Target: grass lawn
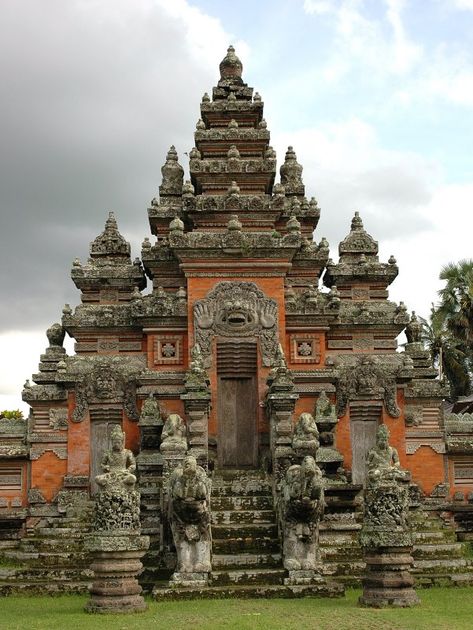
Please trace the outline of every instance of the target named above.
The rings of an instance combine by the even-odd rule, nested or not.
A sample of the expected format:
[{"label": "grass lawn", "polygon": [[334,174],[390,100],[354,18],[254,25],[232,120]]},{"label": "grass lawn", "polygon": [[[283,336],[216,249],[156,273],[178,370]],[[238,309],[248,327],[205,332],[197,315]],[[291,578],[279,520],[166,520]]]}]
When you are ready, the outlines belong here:
[{"label": "grass lawn", "polygon": [[94,629],[131,630],[161,629],[172,630],[250,629],[297,630],[309,629],[326,630],[424,630],[471,630],[473,626],[473,588],[455,588],[447,589],[433,588],[419,592],[423,604],[413,609],[384,609],[380,610],[359,608],[356,604],[360,591],[348,591],[345,599],[243,600],[208,600],[160,603],[149,601],[149,610],[145,613],[129,615],[90,615],[82,612],[87,596],[30,597],[26,596],[14,596],[3,598],[0,602],[0,628],[7,630],[71,630]]}]

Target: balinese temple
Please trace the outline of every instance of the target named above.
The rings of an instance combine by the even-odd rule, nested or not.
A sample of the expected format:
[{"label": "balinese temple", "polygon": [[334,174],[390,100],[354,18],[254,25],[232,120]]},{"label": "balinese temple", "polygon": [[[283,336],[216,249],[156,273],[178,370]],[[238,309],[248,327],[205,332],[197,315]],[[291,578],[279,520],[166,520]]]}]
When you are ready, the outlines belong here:
[{"label": "balinese temple", "polygon": [[[114,425],[121,426],[137,462],[142,529],[152,540],[141,581],[149,589],[172,574],[176,558],[162,497],[172,465],[161,448],[163,427],[169,415],[178,414],[184,421],[187,450],[212,477],[212,578],[215,589],[234,586],[262,595],[285,587],[274,493],[286,468],[298,461],[293,444],[295,423],[302,413],[312,413],[319,432],[318,466],[324,471],[326,510],[320,526],[320,547],[324,573],[345,584],[357,584],[364,565],[356,534],[361,526],[366,453],[374,444],[378,425],[385,424],[403,467],[409,471],[416,579],[425,584],[470,582],[472,573],[464,548],[473,527],[473,418],[442,413],[442,401],[448,394],[422,344],[420,323],[404,304],[391,302],[387,291],[399,272],[394,256],[380,261],[377,244],[358,211],[348,218],[336,258],[317,230],[321,209],[303,184],[303,168],[291,146],[277,167],[261,96],[243,81],[241,62],[231,46],[220,65],[220,77],[211,94],[204,93],[189,158],[190,180],[184,182],[184,171],[174,146],[167,152],[158,193],[147,208],[150,230],[142,245],[141,258],[134,258],[112,212],[106,219],[104,230],[91,242],[88,262],[73,261],[71,275],[79,293],[77,306],[64,305],[59,321],[47,330],[49,343],[30,382],[24,383],[23,399],[31,408],[28,420],[0,420],[0,555],[19,566],[0,573],[0,592],[85,591],[91,577],[81,540],[88,530],[97,474]],[[62,345],[66,333],[75,340],[75,354],[68,356]],[[405,330],[407,343],[399,349],[397,338]]]}]

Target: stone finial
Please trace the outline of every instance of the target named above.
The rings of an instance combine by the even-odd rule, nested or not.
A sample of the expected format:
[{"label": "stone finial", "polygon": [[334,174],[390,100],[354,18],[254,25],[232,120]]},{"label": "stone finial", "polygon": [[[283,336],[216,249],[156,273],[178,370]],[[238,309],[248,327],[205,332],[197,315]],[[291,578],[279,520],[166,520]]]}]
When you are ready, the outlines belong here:
[{"label": "stone finial", "polygon": [[150,241],[148,237],[145,237],[142,243],[142,250],[150,250],[152,246]]},{"label": "stone finial", "polygon": [[232,181],[231,184],[228,189],[228,193],[227,191],[228,196],[236,196],[240,194],[240,188],[235,181]]},{"label": "stone finial", "polygon": [[276,197],[283,197],[285,194],[285,187],[280,183],[276,183],[273,187],[273,195]]},{"label": "stone finial", "polygon": [[378,244],[365,230],[359,212],[355,212],[354,216],[351,222],[351,227],[350,232],[339,245],[339,253],[342,261],[358,262],[361,256],[365,255],[373,260],[373,256],[377,262]]},{"label": "stone finial", "polygon": [[288,232],[288,233],[292,234],[293,233],[300,233],[301,228],[301,224],[296,217],[297,216],[291,216],[287,222],[286,224],[286,228]]},{"label": "stone finial", "polygon": [[186,180],[184,184],[182,189],[182,193],[183,197],[189,197],[194,196],[195,190],[195,189],[193,185],[190,180]]},{"label": "stone finial", "polygon": [[116,219],[113,212],[109,212],[109,215],[106,221],[104,231],[91,243],[90,250],[90,254],[92,258],[101,256],[128,257],[130,256],[130,245],[119,232]]},{"label": "stone finial", "polygon": [[175,233],[178,232],[184,232],[184,224],[182,220],[178,217],[175,217],[170,223],[169,227],[170,231]]},{"label": "stone finial", "polygon": [[182,194],[182,190],[184,171],[178,160],[178,154],[173,144],[167,154],[165,163],[161,169],[162,177],[162,183],[160,187],[160,194],[165,194],[178,195]]},{"label": "stone finial", "polygon": [[229,123],[228,124],[228,128],[231,129],[236,129],[239,127],[238,123],[235,119],[231,119]]},{"label": "stone finial", "polygon": [[303,167],[297,162],[297,158],[292,146],[289,146],[285,156],[285,162],[281,165],[280,169],[281,183],[287,188],[291,189],[291,192],[296,192],[296,190],[292,190],[300,187],[303,185],[302,180],[302,173]]},{"label": "stone finial", "polygon": [[408,343],[417,343],[422,342],[422,325],[419,321],[415,312],[416,311],[412,311],[411,318],[406,327],[405,332],[407,339]]},{"label": "stone finial", "polygon": [[253,101],[256,102],[261,102],[262,100],[262,99],[261,95],[257,92],[254,93]]},{"label": "stone finial", "polygon": [[268,147],[265,152],[264,157],[266,159],[276,159],[276,152],[272,146],[268,146]]},{"label": "stone finial", "polygon": [[264,118],[259,122],[258,127],[258,128],[262,129],[266,129],[267,127],[267,123],[265,119]]},{"label": "stone finial", "polygon": [[227,50],[227,54],[221,62],[219,66],[221,80],[226,80],[235,81],[240,83],[241,81],[243,66],[240,60],[235,53],[234,46],[230,45]]},{"label": "stone finial", "polygon": [[388,260],[388,264],[391,265],[395,265],[397,262],[396,258],[395,258],[392,254]]},{"label": "stone finial", "polygon": [[210,98],[207,92],[206,91],[202,97],[202,102],[205,103],[210,102]]},{"label": "stone finial", "polygon": [[239,159],[240,157],[240,153],[236,145],[232,144],[229,149],[227,153],[227,157],[230,159]]},{"label": "stone finial", "polygon": [[201,154],[199,150],[195,147],[193,147],[189,153],[189,159],[192,160],[200,160],[201,158]]},{"label": "stone finial", "polygon": [[61,324],[55,323],[47,330],[46,334],[51,348],[54,346],[62,348],[65,335],[65,331]]},{"label": "stone finial", "polygon": [[142,295],[140,291],[138,286],[135,286],[131,295],[131,299],[134,300],[141,299]]},{"label": "stone finial", "polygon": [[196,125],[196,129],[199,130],[205,130],[206,128],[204,121],[200,118],[197,122]]},{"label": "stone finial", "polygon": [[354,217],[353,218],[351,222],[351,231],[359,230],[363,230],[364,228],[362,220],[358,211],[355,211]]},{"label": "stone finial", "polygon": [[70,316],[72,313],[72,309],[70,306],[70,304],[66,303],[63,308],[62,311],[63,315],[66,316]]},{"label": "stone finial", "polygon": [[230,215],[229,222],[228,220],[227,227],[228,231],[241,231],[242,229],[242,224],[239,220],[238,216],[236,215]]}]

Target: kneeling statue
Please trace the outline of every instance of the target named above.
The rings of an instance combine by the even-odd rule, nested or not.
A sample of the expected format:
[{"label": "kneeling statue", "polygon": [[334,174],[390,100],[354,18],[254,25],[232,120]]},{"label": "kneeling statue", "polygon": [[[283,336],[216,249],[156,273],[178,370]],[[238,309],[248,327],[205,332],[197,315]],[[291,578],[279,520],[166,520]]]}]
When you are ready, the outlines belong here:
[{"label": "kneeling statue", "polygon": [[282,495],[281,516],[284,540],[283,545],[284,567],[290,571],[306,570],[313,570],[317,568],[318,524],[325,508],[324,495],[324,482],[321,471],[312,456],[306,456],[303,460],[301,465],[293,465],[288,468],[283,484]]},{"label": "kneeling statue", "polygon": [[[174,470],[170,479],[170,519],[172,532],[177,553],[177,570],[178,574],[203,573],[209,573],[211,569],[211,540],[210,517],[210,489],[211,483],[203,468],[197,464],[195,457],[188,456],[183,459],[183,464]],[[173,580],[178,581],[180,577],[174,573]]]}]

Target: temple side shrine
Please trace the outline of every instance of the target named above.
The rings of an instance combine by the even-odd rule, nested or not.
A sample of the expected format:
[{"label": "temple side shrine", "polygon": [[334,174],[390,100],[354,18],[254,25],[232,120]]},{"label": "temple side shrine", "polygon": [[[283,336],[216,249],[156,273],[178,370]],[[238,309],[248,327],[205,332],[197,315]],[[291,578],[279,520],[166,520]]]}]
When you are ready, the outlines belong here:
[{"label": "temple side shrine", "polygon": [[[90,525],[93,504],[116,426],[122,429],[141,497],[141,531],[151,539],[140,581],[157,596],[203,588],[258,595],[337,593],[340,585],[359,583],[364,564],[357,537],[363,521],[363,496],[367,475],[367,454],[375,447],[378,428],[385,425],[408,487],[414,538],[414,574],[425,583],[448,579],[453,583],[469,583],[472,574],[461,542],[469,538],[469,501],[473,499],[472,418],[443,417],[441,403],[447,393],[420,340],[420,324],[405,306],[388,300],[388,288],[399,272],[394,256],[380,262],[376,243],[356,211],[338,248],[338,263],[331,259],[327,240],[316,233],[320,210],[314,197],[308,199],[295,150],[290,146],[278,171],[260,96],[242,80],[242,65],[231,46],[220,65],[220,78],[211,95],[204,94],[189,160],[190,181],[186,181],[174,146],[167,153],[158,196],[152,199],[147,212],[152,236],[143,240],[141,258],[134,260],[111,212],[102,233],[91,243],[88,262],[73,261],[71,276],[81,295],[78,307],[64,306],[61,321],[47,330],[49,345],[40,359],[39,370],[25,386],[22,399],[32,407],[29,419],[0,421],[0,553],[23,564],[22,577],[0,576],[0,592],[13,592],[20,583],[36,591],[84,590],[91,579],[82,540]],[[62,345],[66,333],[75,339],[75,354],[68,357]],[[396,338],[405,330],[408,344],[398,353]]]}]

